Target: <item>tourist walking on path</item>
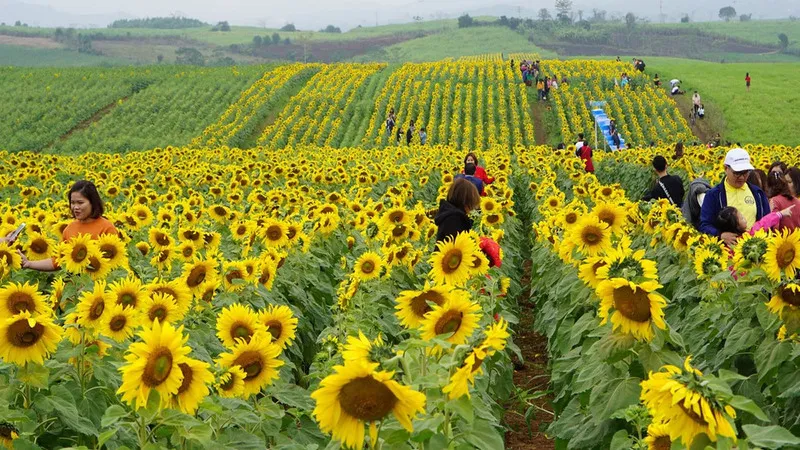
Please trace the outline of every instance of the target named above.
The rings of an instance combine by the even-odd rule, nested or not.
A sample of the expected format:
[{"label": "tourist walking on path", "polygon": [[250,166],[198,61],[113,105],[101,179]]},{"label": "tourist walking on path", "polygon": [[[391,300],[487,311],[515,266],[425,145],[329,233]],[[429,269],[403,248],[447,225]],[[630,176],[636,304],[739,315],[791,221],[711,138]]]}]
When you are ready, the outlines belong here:
[{"label": "tourist walking on path", "polygon": [[411,144],[414,135],[415,129],[415,124],[414,120],[410,120],[410,125],[406,133],[406,144],[409,145]]},{"label": "tourist walking on path", "polygon": [[755,223],[771,212],[766,194],[755,185],[747,183],[748,176],[754,168],[750,161],[750,157],[746,150],[739,148],[734,148],[727,152],[724,162],[725,176],[721,183],[708,191],[702,205],[699,231],[705,234],[718,237],[731,247],[735,244],[740,235],[730,232],[723,232],[717,226],[717,220],[720,212],[727,206],[734,206],[742,215],[746,223],[746,229],[751,229]]},{"label": "tourist walking on path", "polygon": [[394,110],[394,108],[391,108],[387,117],[386,122],[386,126],[387,134],[390,138],[391,137],[392,131],[395,126],[396,122],[396,118]]},{"label": "tourist walking on path", "polygon": [[434,219],[434,222],[437,227],[437,234],[436,239],[438,243],[448,238],[455,238],[458,233],[470,231],[474,222],[468,216],[469,212],[476,209],[480,206],[480,198],[478,190],[469,180],[463,179],[455,179],[451,185],[448,191],[446,199],[441,200],[437,214]]},{"label": "tourist walking on path", "polygon": [[494,179],[493,177],[488,176],[484,167],[480,166],[477,156],[474,152],[470,152],[465,156],[464,161],[465,166],[470,163],[476,165],[476,170],[474,176],[479,179],[486,185],[493,183]]}]

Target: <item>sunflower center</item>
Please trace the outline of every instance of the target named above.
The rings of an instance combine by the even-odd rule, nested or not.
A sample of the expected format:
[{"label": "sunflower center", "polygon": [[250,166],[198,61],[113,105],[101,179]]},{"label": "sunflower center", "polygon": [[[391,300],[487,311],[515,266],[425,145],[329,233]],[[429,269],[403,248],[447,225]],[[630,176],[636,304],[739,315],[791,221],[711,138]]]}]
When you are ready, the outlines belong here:
[{"label": "sunflower center", "polygon": [[170,242],[169,238],[166,234],[160,233],[159,233],[156,239],[157,243],[162,246],[166,246],[170,244]]},{"label": "sunflower center", "polygon": [[164,347],[160,347],[148,357],[147,363],[143,371],[142,378],[143,383],[151,388],[159,385],[165,381],[169,376],[173,367],[173,356],[169,348]]},{"label": "sunflower center", "polygon": [[136,300],[136,296],[131,293],[127,292],[122,294],[119,298],[118,303],[119,304],[123,305],[123,307],[135,307],[137,302]]},{"label": "sunflower center", "polygon": [[278,320],[274,320],[267,323],[266,324],[267,329],[272,336],[273,340],[276,340],[280,338],[282,331],[282,324]]},{"label": "sunflower center", "polygon": [[790,242],[785,242],[777,251],[776,253],[778,265],[781,269],[788,267],[795,260],[796,254],[794,247]]},{"label": "sunflower center", "polygon": [[231,331],[232,329],[231,335],[234,339],[241,338],[248,342],[253,333],[251,329],[247,325],[237,322],[232,326]]},{"label": "sunflower center", "polygon": [[602,211],[598,214],[598,218],[603,222],[604,222],[610,226],[612,226],[613,225],[615,221],[615,217],[614,213],[607,211]]},{"label": "sunflower center", "polygon": [[276,225],[273,225],[267,228],[266,234],[267,238],[272,241],[276,241],[280,240],[283,234],[280,226]]},{"label": "sunflower center", "polygon": [[87,257],[88,251],[86,247],[82,245],[74,247],[71,253],[72,261],[79,263],[83,261]]},{"label": "sunflower center", "polygon": [[29,247],[34,253],[41,254],[45,253],[47,251],[48,247],[47,243],[44,240],[40,239],[36,239],[31,243]]},{"label": "sunflower center", "polygon": [[182,254],[183,256],[188,258],[189,257],[194,253],[193,247],[189,246],[187,246],[182,249]]},{"label": "sunflower center", "polygon": [[99,271],[101,269],[102,265],[102,264],[97,257],[93,256],[89,258],[89,264],[87,268],[86,267],[87,272],[91,273],[95,273]]},{"label": "sunflower center", "polygon": [[226,278],[229,283],[231,283],[236,279],[243,279],[243,276],[240,270],[236,269],[235,269],[227,274],[226,273]]},{"label": "sunflower center", "polygon": [[32,327],[28,324],[28,319],[20,319],[9,326],[7,332],[7,340],[15,347],[24,348],[32,346],[38,342],[44,332],[44,325],[37,323]]},{"label": "sunflower center", "polygon": [[602,231],[597,227],[592,226],[588,226],[582,230],[581,237],[583,242],[589,245],[594,245],[600,242],[602,238]]},{"label": "sunflower center", "polygon": [[396,226],[392,229],[392,233],[393,237],[397,238],[403,236],[406,232],[407,228],[405,225],[401,224]]},{"label": "sunflower center", "polygon": [[565,215],[565,222],[568,224],[573,224],[577,221],[578,217],[577,213],[573,212],[571,212]]},{"label": "sunflower center", "polygon": [[695,422],[703,427],[707,426],[707,422],[703,418],[703,417],[695,412],[690,408],[686,408],[683,406],[683,402],[680,402],[677,404],[684,413]]},{"label": "sunflower center", "polygon": [[127,322],[127,318],[124,316],[120,315],[113,318],[110,322],[109,327],[112,331],[117,332],[118,332],[124,328]]},{"label": "sunflower center", "polygon": [[374,272],[375,268],[375,266],[374,262],[370,261],[364,261],[361,266],[361,272],[365,274],[370,274]]},{"label": "sunflower center", "polygon": [[167,316],[167,308],[163,305],[157,305],[150,309],[148,316],[151,322],[155,320],[155,319],[159,319],[159,322],[164,322],[164,320]]},{"label": "sunflower center", "polygon": [[781,290],[781,297],[783,301],[791,305],[796,307],[800,306],[800,291],[796,292],[791,289],[783,288]]},{"label": "sunflower center", "polygon": [[452,333],[456,332],[460,327],[462,322],[463,314],[458,311],[447,311],[436,323],[434,328],[437,335]]},{"label": "sunflower center", "polygon": [[233,365],[239,365],[246,373],[244,380],[247,381],[257,377],[263,371],[263,360],[261,354],[255,351],[250,350],[242,353],[233,363]]},{"label": "sunflower center", "polygon": [[189,287],[193,288],[201,284],[205,280],[206,274],[206,269],[202,266],[197,266],[192,269],[187,277],[187,281],[186,282]]},{"label": "sunflower center", "polygon": [[445,255],[443,259],[443,271],[448,274],[455,272],[459,267],[462,261],[463,255],[460,249],[453,249],[448,251]]},{"label": "sunflower center", "polygon": [[109,260],[114,258],[117,254],[117,248],[112,244],[103,244],[105,245],[101,246],[100,250],[104,258]]},{"label": "sunflower center", "polygon": [[188,390],[192,383],[193,377],[193,370],[188,364],[184,363],[179,363],[178,366],[181,370],[183,377],[182,383],[178,390],[177,395],[181,394]]},{"label": "sunflower center", "polygon": [[475,361],[472,367],[472,372],[474,373],[478,371],[482,365],[484,361],[485,360],[476,356],[475,357]]},{"label": "sunflower center", "polygon": [[654,441],[652,447],[655,450],[670,450],[672,443],[669,436],[658,436]]},{"label": "sunflower center", "polygon": [[229,375],[226,381],[220,384],[220,388],[225,391],[231,390],[234,386],[234,381],[235,381],[233,373],[229,373]]},{"label": "sunflower center", "polygon": [[94,321],[101,317],[104,311],[105,305],[104,299],[98,298],[92,306],[90,310],[89,318]]},{"label": "sunflower center", "polygon": [[440,293],[430,290],[422,293],[411,300],[410,304],[412,310],[417,317],[422,318],[425,314],[431,310],[431,309],[427,302],[432,302],[440,306],[445,303],[445,298]]},{"label": "sunflower center", "polygon": [[20,312],[27,311],[35,312],[35,304],[33,298],[29,294],[22,292],[15,292],[8,297],[7,304],[8,309],[15,314],[19,314]]},{"label": "sunflower center", "polygon": [[382,419],[390,413],[398,401],[397,398],[387,386],[370,376],[353,379],[341,388],[338,399],[341,407],[347,414],[359,420],[366,422],[370,422]]},{"label": "sunflower center", "polygon": [[648,297],[648,293],[641,289],[636,291],[626,285],[615,289],[613,294],[614,308],[627,318],[637,322],[647,322],[651,319],[650,301]]}]

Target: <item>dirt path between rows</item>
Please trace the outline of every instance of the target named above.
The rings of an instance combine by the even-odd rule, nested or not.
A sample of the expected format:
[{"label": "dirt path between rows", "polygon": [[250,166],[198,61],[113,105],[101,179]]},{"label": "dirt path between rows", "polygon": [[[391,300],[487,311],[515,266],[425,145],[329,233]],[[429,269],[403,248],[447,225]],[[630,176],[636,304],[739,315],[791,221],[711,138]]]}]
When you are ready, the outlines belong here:
[{"label": "dirt path between rows", "polygon": [[57,144],[70,138],[74,133],[87,128],[104,117],[111,112],[114,108],[128,100],[129,96],[126,96],[111,103],[96,112],[89,118],[79,123],[62,135],[42,148],[45,150],[49,149]]},{"label": "dirt path between rows", "polygon": [[[533,331],[533,306],[529,298],[531,261],[526,261],[522,280],[523,290],[519,300],[520,320],[514,339],[521,351],[524,361],[514,361],[515,367],[513,377],[514,383],[518,390],[527,391],[528,399],[516,398],[507,407],[503,422],[507,425],[506,440],[506,448],[513,450],[549,450],[555,448],[554,441],[542,432],[553,420],[551,403],[552,395],[546,392],[550,381],[549,375],[546,338]],[[528,427],[525,416],[526,411],[532,408],[534,413]]]},{"label": "dirt path between rows", "polygon": [[531,103],[531,115],[534,126],[534,137],[536,145],[547,145],[549,141],[547,133],[547,128],[544,123],[545,119],[545,113],[546,103],[537,100]]}]

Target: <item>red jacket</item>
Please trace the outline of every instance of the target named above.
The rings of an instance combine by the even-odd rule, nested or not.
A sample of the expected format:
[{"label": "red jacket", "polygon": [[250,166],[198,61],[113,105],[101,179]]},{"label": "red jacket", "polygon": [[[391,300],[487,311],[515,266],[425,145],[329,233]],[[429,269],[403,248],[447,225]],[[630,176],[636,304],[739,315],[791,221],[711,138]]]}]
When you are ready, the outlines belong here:
[{"label": "red jacket", "polygon": [[585,168],[586,172],[594,173],[594,168],[592,160],[592,151],[591,146],[585,145],[580,148],[580,158],[585,162]]},{"label": "red jacket", "polygon": [[[483,183],[487,185],[493,183],[494,179],[494,178],[488,176],[484,168],[480,166],[477,166],[476,169],[474,176],[482,181],[483,181]],[[464,173],[463,169],[461,173]]]}]

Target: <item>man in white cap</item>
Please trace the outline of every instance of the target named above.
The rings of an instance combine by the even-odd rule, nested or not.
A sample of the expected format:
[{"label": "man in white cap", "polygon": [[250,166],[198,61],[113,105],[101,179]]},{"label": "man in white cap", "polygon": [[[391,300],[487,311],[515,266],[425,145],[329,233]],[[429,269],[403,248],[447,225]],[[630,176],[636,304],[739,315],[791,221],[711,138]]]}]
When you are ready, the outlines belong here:
[{"label": "man in white cap", "polygon": [[733,148],[727,154],[724,162],[726,178],[718,185],[707,191],[701,210],[699,230],[706,234],[719,237],[729,246],[733,246],[738,238],[738,234],[727,232],[720,232],[715,225],[720,211],[727,206],[733,206],[743,215],[747,222],[747,229],[751,228],[755,222],[771,212],[768,199],[763,191],[758,187],[747,182],[748,176],[754,168],[751,163],[749,155],[746,150],[739,148]]}]

